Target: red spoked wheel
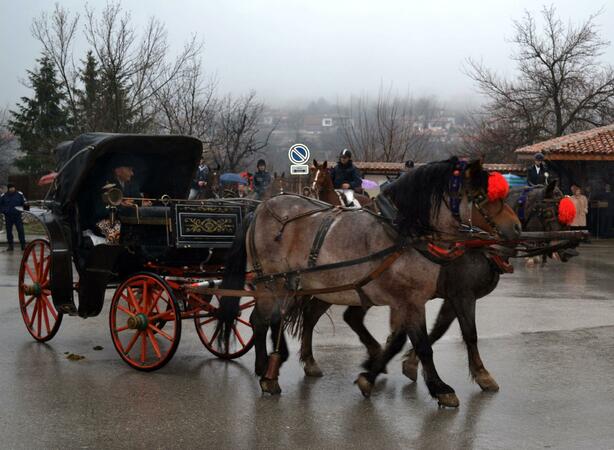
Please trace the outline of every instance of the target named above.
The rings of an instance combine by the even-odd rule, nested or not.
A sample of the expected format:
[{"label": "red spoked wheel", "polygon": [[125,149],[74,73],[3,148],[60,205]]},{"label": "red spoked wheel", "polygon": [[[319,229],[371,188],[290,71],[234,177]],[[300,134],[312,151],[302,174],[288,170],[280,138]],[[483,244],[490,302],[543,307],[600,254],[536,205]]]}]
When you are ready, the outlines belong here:
[{"label": "red spoked wheel", "polygon": [[240,313],[233,323],[231,336],[226,342],[222,342],[218,339],[219,329],[219,321],[217,317],[217,311],[219,307],[219,299],[216,295],[203,298],[204,302],[203,311],[194,317],[196,329],[200,339],[203,344],[211,353],[220,358],[225,359],[234,359],[243,355],[249,351],[254,344],[254,337],[253,328],[249,320],[249,317],[255,305],[255,299],[248,297],[243,297],[240,301]]},{"label": "red spoked wheel", "polygon": [[117,351],[123,360],[135,369],[146,371],[156,370],[164,366],[173,356],[178,346],[181,335],[181,316],[172,290],[164,280],[153,274],[138,274],[131,277],[119,286],[115,292],[111,303],[109,320],[112,340]]},{"label": "red spoked wheel", "polygon": [[30,242],[24,250],[19,273],[18,284],[18,293],[21,313],[27,329],[34,339],[40,342],[44,342],[53,338],[59,329],[62,321],[63,314],[54,308],[49,284],[51,261],[51,251],[49,243],[42,239],[37,239]]}]

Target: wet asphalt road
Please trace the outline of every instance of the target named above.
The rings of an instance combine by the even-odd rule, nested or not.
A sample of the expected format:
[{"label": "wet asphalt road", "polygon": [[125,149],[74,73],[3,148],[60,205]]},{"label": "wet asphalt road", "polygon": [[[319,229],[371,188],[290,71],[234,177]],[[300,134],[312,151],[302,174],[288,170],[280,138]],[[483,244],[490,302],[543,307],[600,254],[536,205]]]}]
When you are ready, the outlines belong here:
[{"label": "wet asphalt road", "polygon": [[[284,393],[280,397],[261,396],[257,379],[252,375],[253,353],[233,362],[218,361],[202,347],[190,323],[185,323],[181,345],[172,362],[156,373],[138,373],[122,362],[113,348],[108,329],[107,309],[98,317],[85,320],[66,316],[59,334],[48,344],[34,343],[23,326],[16,297],[16,279],[20,255],[0,255],[0,448],[434,448],[515,448],[614,448],[614,242],[596,242],[581,248],[581,256],[566,264],[556,263],[529,269],[516,262],[516,274],[504,276],[496,292],[478,303],[478,326],[482,358],[502,389],[497,394],[485,394],[469,379],[465,351],[456,326],[435,348],[436,363],[442,379],[455,388],[461,402],[459,410],[439,410],[421,380],[414,384],[402,376],[399,357],[389,365],[389,374],[381,377],[370,400],[364,399],[353,384],[365,352],[340,317],[342,309],[333,310],[332,321],[323,317],[315,340],[315,356],[326,375],[320,379],[305,379],[296,354],[282,369],[280,383]],[[368,325],[382,341],[387,333],[387,310],[379,307],[368,314]],[[67,361],[65,351],[85,356],[81,361]],[[439,301],[429,303],[429,317],[433,317]],[[99,352],[92,349],[99,345],[105,348]]]}]

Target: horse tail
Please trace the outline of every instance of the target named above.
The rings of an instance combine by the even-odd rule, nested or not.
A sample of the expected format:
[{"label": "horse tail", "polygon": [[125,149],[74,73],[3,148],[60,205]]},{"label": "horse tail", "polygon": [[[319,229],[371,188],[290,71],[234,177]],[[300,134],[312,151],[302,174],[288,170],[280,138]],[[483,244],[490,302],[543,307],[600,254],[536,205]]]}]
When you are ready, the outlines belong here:
[{"label": "horse tail", "polygon": [[284,319],[285,320],[287,329],[292,337],[302,337],[304,328],[304,317],[309,311],[313,302],[311,296],[300,296],[294,298],[289,304]]},{"label": "horse tail", "polygon": [[[254,212],[250,212],[244,219],[227,254],[221,289],[243,289],[245,284],[247,263],[247,232],[255,216]],[[239,314],[240,310],[240,297],[232,296],[225,296],[220,299],[220,305],[217,312],[218,324],[218,339],[221,344],[228,343],[231,335],[233,323]]]}]

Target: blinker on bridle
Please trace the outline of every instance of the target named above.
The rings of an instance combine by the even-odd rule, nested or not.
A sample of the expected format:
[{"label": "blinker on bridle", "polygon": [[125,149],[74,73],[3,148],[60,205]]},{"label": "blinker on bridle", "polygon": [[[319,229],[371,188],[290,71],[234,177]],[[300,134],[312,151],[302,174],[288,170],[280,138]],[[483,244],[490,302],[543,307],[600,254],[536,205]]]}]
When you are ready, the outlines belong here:
[{"label": "blinker on bridle", "polygon": [[462,228],[469,232],[483,231],[474,227],[472,221],[472,211],[474,207],[495,233],[500,234],[498,227],[484,208],[484,204],[488,202],[488,197],[482,188],[475,193],[466,191],[469,204],[468,224],[464,224],[460,212],[460,207],[462,198],[463,184],[463,179],[467,165],[467,161],[459,161],[456,165],[452,173],[449,184],[450,209],[456,220],[460,223]]}]

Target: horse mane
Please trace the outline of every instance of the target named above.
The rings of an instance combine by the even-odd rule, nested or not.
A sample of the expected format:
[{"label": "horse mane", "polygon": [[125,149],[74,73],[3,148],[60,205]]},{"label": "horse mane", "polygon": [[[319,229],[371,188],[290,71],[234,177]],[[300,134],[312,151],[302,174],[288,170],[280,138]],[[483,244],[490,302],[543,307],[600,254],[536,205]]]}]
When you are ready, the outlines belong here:
[{"label": "horse mane", "polygon": [[[458,157],[453,157],[447,160],[432,162],[413,169],[385,187],[383,193],[394,203],[398,210],[397,221],[397,226],[402,234],[416,237],[429,233],[435,228],[431,222],[432,217],[438,214],[442,203],[449,190],[450,180],[459,161]],[[472,169],[474,165],[480,170],[470,170],[470,179],[463,178],[463,184],[473,190],[480,189],[487,190],[488,173],[481,169],[479,163],[471,163]]]}]

